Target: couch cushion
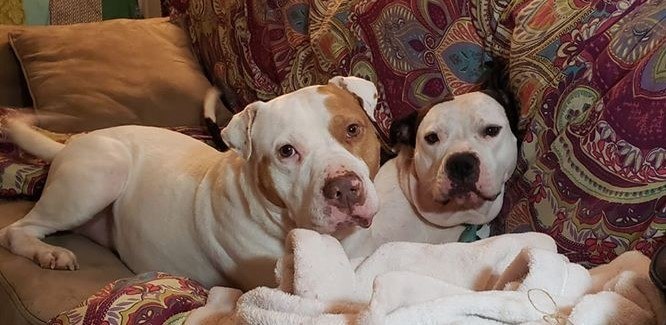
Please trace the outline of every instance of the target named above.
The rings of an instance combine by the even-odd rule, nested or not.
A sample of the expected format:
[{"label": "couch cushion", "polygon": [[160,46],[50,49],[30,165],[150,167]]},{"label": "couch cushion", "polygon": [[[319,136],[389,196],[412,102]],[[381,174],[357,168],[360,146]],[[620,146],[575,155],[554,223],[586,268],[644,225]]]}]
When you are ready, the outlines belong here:
[{"label": "couch cushion", "polygon": [[65,132],[83,131],[124,124],[140,124],[158,126],[189,126],[200,125],[203,98],[210,85],[191,52],[188,38],[184,31],[164,18],[142,20],[114,20],[97,23],[29,29],[10,34],[10,41],[24,71],[35,109],[39,113],[58,113],[70,118],[46,119],[43,126],[49,130]]},{"label": "couch cushion", "polygon": [[[67,233],[47,237],[46,242],[70,249],[77,255],[81,268],[76,271],[59,271],[43,269],[30,260],[13,254],[0,247],[0,324],[36,324],[47,321],[61,312],[72,308],[109,283],[120,278],[128,277],[133,275],[111,251],[100,246],[81,236]],[[25,215],[34,204],[26,201],[0,201],[0,229]]]},{"label": "couch cushion", "polygon": [[141,273],[134,277],[120,280],[109,284],[74,309],[65,311],[52,320],[49,324],[67,325],[100,324],[181,324],[188,316],[194,310],[205,305],[208,297],[208,291],[199,283],[184,277],[175,276],[159,272]]},{"label": "couch cushion", "polygon": [[610,2],[599,0],[552,6],[553,1],[524,1],[507,16],[515,20],[511,53],[511,82],[521,106],[529,115],[526,133],[515,177],[508,187],[504,207],[506,232],[537,231],[548,233],[555,239],[561,252],[571,260],[590,266],[607,263],[625,251],[635,249],[651,256],[660,244],[666,242],[666,79],[666,24],[662,21],[666,14],[666,7],[658,1]]},{"label": "couch cushion", "polygon": [[440,1],[327,1],[319,0],[295,2],[282,6],[268,4],[264,1],[238,1],[216,0],[196,1],[171,1],[173,17],[179,19],[189,30],[197,53],[209,75],[214,76],[214,82],[222,89],[230,107],[237,111],[256,99],[266,100],[308,85],[324,83],[333,75],[354,75],[371,80],[377,84],[380,97],[375,115],[381,131],[387,131],[391,122],[450,94],[462,94],[479,88],[483,81],[484,45],[471,15],[492,15],[486,6],[472,8],[469,1],[452,0]]},{"label": "couch cushion", "polygon": [[23,79],[21,69],[19,63],[14,54],[9,43],[9,32],[24,30],[28,28],[23,26],[0,25],[0,68],[0,96],[0,106],[21,107],[30,106],[30,97],[26,87],[24,87],[25,82]]}]

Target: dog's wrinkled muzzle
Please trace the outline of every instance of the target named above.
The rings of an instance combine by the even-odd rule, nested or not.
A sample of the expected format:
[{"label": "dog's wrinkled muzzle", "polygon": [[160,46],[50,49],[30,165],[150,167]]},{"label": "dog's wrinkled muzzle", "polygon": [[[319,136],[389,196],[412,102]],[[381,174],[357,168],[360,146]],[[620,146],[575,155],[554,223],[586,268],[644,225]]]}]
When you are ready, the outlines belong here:
[{"label": "dog's wrinkled muzzle", "polygon": [[328,206],[332,208],[330,217],[336,228],[341,229],[357,225],[364,228],[368,228],[372,224],[372,220],[377,211],[374,208],[366,206],[366,190],[360,177],[355,172],[347,172],[327,179],[322,189],[322,193]]}]

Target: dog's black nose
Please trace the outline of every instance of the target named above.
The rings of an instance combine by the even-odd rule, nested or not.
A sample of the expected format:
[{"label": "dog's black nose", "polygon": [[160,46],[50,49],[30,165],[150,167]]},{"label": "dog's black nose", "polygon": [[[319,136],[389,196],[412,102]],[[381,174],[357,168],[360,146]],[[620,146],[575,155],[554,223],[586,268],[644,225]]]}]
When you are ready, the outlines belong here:
[{"label": "dog's black nose", "polygon": [[351,210],[354,205],[361,204],[365,201],[365,196],[361,179],[355,173],[349,173],[344,175],[334,177],[330,179],[326,180],[323,190],[324,197],[333,205],[339,208]]},{"label": "dog's black nose", "polygon": [[479,177],[480,162],[476,154],[469,152],[465,152],[461,153],[457,153],[450,156],[447,161],[445,166],[448,177],[455,185],[473,185],[478,181]]}]

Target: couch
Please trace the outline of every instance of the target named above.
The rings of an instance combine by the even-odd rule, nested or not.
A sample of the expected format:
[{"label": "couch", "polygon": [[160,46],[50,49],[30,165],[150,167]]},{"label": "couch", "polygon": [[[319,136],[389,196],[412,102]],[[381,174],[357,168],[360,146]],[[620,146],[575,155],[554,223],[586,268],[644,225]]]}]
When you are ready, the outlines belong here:
[{"label": "couch", "polygon": [[[616,1],[494,0],[388,1],[288,1],[279,3],[259,0],[232,1],[214,0],[171,0],[172,16],[187,32],[195,54],[209,80],[223,90],[226,105],[237,112],[254,99],[268,99],[304,86],[319,83],[337,74],[362,76],[377,83],[381,94],[375,115],[380,131],[386,131],[392,122],[438,99],[483,88],[484,64],[492,60],[507,65],[508,84],[519,104],[523,145],[517,170],[508,187],[504,207],[492,228],[495,233],[533,231],[545,232],[556,240],[559,250],[575,262],[590,266],[607,263],[626,250],[639,250],[650,257],[666,240],[666,113],[663,65],[666,55],[666,30],[660,20],[666,10],[660,0]],[[91,252],[90,260],[79,254],[83,269],[95,261],[105,272],[91,273],[85,285],[79,283],[87,274],[40,270],[30,262],[0,250],[0,271],[3,276],[3,301],[11,301],[10,314],[0,309],[0,315],[13,315],[24,322],[39,322],[79,302],[109,281],[131,273],[111,254],[77,235],[65,234],[47,240],[64,240],[74,252]],[[23,201],[3,202],[2,220],[6,223],[25,214],[31,203]],[[15,101],[28,92],[13,81]],[[58,131],[85,131],[68,125],[51,125]],[[13,106],[27,106],[35,103],[23,101]],[[126,119],[120,122],[144,122],[140,119]]]},{"label": "couch", "polygon": [[[141,124],[168,127],[203,140],[207,139],[203,130],[199,127],[204,92],[211,86],[191,52],[187,36],[180,28],[163,19],[148,19],[143,21],[121,20],[90,24],[55,27],[0,26],[0,115],[10,112],[57,114],[57,121],[40,120],[41,127],[58,133],[47,132],[57,140],[64,141],[70,134],[120,124]],[[42,269],[33,262],[0,248],[0,324],[43,324],[59,313],[74,307],[112,281],[134,275],[112,251],[74,233],[62,233],[47,237],[46,242],[68,248],[77,254],[81,268],[74,272]],[[23,216],[30,210],[43,188],[48,166],[5,142],[0,147],[0,229]],[[222,111],[221,122],[230,117]],[[55,61],[60,65],[48,65]],[[9,33],[13,34],[10,45]]]}]

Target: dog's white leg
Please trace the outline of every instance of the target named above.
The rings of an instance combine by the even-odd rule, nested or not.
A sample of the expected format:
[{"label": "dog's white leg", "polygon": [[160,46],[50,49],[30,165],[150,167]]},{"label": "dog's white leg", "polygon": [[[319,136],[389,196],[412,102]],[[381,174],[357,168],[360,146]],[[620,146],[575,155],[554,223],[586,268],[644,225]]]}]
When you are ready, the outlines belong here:
[{"label": "dog's white leg", "polygon": [[[118,198],[124,188],[129,168],[129,157],[127,152],[115,142],[97,139],[93,138],[68,145],[54,161],[42,196],[29,213],[23,218],[0,230],[0,244],[15,254],[31,259],[44,268],[73,270],[78,268],[76,257],[71,251],[45,243],[40,240],[45,236],[58,231],[70,230],[83,224],[88,221]],[[89,151],[92,144],[97,150]]]},{"label": "dog's white leg", "polygon": [[54,230],[45,227],[34,225],[18,225],[14,224],[0,230],[0,244],[11,251],[12,253],[32,259],[35,263],[39,264],[42,268],[75,270],[79,268],[75,255],[69,250],[42,242],[34,233],[50,233]]}]

